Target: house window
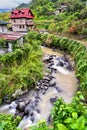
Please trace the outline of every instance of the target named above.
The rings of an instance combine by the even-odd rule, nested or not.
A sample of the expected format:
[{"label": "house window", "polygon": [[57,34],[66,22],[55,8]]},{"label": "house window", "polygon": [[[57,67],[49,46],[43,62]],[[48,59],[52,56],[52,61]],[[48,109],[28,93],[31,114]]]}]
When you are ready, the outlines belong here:
[{"label": "house window", "polygon": [[16,22],[15,18],[14,21],[13,19],[14,23]]},{"label": "house window", "polygon": [[25,28],[24,24],[22,27]]},{"label": "house window", "polygon": [[19,28],[21,29],[26,27],[24,25],[20,25]]},{"label": "house window", "polygon": [[22,27],[20,24],[19,28],[21,29]]},{"label": "house window", "polygon": [[22,12],[20,10],[19,14],[22,15]]}]

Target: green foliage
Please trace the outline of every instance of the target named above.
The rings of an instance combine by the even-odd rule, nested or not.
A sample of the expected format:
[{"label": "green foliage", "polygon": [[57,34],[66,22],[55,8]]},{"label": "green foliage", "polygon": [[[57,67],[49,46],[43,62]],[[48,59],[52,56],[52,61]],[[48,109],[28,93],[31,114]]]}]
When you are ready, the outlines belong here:
[{"label": "green foliage", "polygon": [[42,121],[38,123],[38,125],[31,127],[30,130],[52,130],[47,127],[49,126],[47,126],[45,121]]},{"label": "green foliage", "polygon": [[[70,0],[72,1],[68,0],[36,0],[38,1],[32,0],[30,7],[33,11],[33,12],[35,15],[35,24],[36,24],[38,29],[46,29],[53,33],[56,33],[54,32],[61,34],[62,32],[65,36],[67,32],[68,35],[74,35],[72,36],[76,35],[75,36],[77,35],[77,38],[81,39],[86,38],[87,30],[86,31],[87,25],[84,21],[87,17],[86,18],[87,14],[86,12],[87,12],[86,2],[81,0]],[[62,8],[63,3],[66,7],[66,11],[64,12],[57,13],[59,8]],[[74,31],[70,32],[70,29],[73,27],[75,27]],[[43,23],[42,21],[39,21],[39,24],[38,21],[43,19]],[[53,20],[52,21],[52,22],[49,21]],[[48,22],[45,22],[46,21]]]},{"label": "green foliage", "polygon": [[80,92],[78,92],[76,96],[75,96],[70,104],[66,104],[62,99],[58,99],[58,100],[54,105],[53,110],[52,108],[52,113],[53,123],[55,130],[57,130],[58,127],[58,130],[63,130],[61,129],[68,130],[79,130],[77,129],[84,130],[82,129],[86,130],[87,128],[87,124],[86,120],[87,116],[87,106],[83,106],[85,105],[81,102],[80,101],[80,100],[84,100],[84,98]]},{"label": "green foliage", "polygon": [[78,16],[79,19],[83,19],[87,18],[87,7],[86,7],[82,10],[81,11]]},{"label": "green foliage", "polygon": [[3,20],[8,21],[9,17],[10,17],[10,13],[8,12],[4,13],[0,13],[0,20]]},{"label": "green foliage", "polygon": [[[49,46],[53,46],[61,48],[63,50],[68,50],[68,53],[72,55],[75,60],[76,64],[75,67],[76,71],[76,75],[79,80],[80,80],[80,84],[79,85],[82,92],[77,92],[77,95],[75,96],[70,104],[66,104],[63,100],[64,99],[57,99],[59,100],[55,103],[51,113],[53,121],[53,127],[51,128],[44,123],[44,124],[43,128],[38,125],[34,127],[31,128],[31,130],[43,130],[44,127],[45,129],[46,130],[78,130],[86,130],[87,128],[87,120],[86,122],[87,114],[87,106],[84,104],[86,96],[87,96],[87,63],[87,52],[85,46],[81,43],[77,41],[75,41],[65,37],[59,37],[52,35],[45,35],[45,40],[46,42]],[[44,37],[44,35],[40,36],[43,37]],[[84,96],[82,95],[83,93],[84,95]],[[42,122],[41,125],[43,124]],[[85,95],[85,99],[84,97]]]},{"label": "green foliage", "polygon": [[86,46],[82,44],[84,43],[77,42],[79,41],[72,40],[68,38],[64,37],[57,37],[53,35],[48,35],[46,41],[47,44],[49,44],[49,46],[53,46],[58,47],[63,50],[65,51],[67,50],[69,54],[71,54],[75,60],[76,66],[75,64],[76,76],[80,81],[80,88],[82,92],[86,94],[85,97],[87,94],[86,95],[87,90],[87,77],[86,79],[87,75],[87,71],[86,73],[87,67],[87,51],[85,47]]},{"label": "green foliage", "polygon": [[[0,73],[0,95],[1,101],[5,95],[8,95],[10,98],[13,92],[14,93],[15,90],[21,88],[29,89],[33,87],[35,87],[36,82],[43,77],[43,73],[42,75],[43,70],[43,66],[41,62],[42,54],[42,53],[38,45],[38,39],[36,42],[34,38],[31,42],[32,43],[24,43],[24,45],[20,48],[14,50],[14,52],[8,53],[2,56],[0,56],[0,68],[1,66]],[[28,42],[27,39],[26,42]],[[36,36],[37,38],[37,35]]]},{"label": "green foliage", "polygon": [[10,115],[0,114],[0,130],[9,130],[7,129],[12,130],[20,130],[18,129],[17,128],[17,127],[21,119],[20,117],[16,117],[16,118],[12,116],[14,115]]},{"label": "green foliage", "polygon": [[51,112],[52,117],[53,121],[53,122],[52,126],[47,126],[45,122],[45,121],[40,122],[35,126],[31,127],[30,130],[86,130],[87,128],[87,120],[86,122],[87,114],[87,106],[84,105],[84,103],[80,102],[85,100],[82,94],[80,93],[82,92],[78,92],[76,96],[75,96],[70,104],[66,104],[61,97],[60,99],[59,99],[55,102]]},{"label": "green foliage", "polygon": [[6,47],[6,40],[1,38],[0,39],[0,46],[1,48],[4,47],[2,48]]},{"label": "green foliage", "polygon": [[59,14],[55,16],[55,20],[59,22],[60,21],[62,21],[66,19],[67,18],[65,14],[66,13],[62,13],[60,14]]},{"label": "green foliage", "polygon": [[25,37],[25,41],[24,39],[25,42],[29,42],[33,44],[32,40],[33,41],[34,39],[34,43],[36,39],[37,41],[37,43],[40,44],[41,36],[40,34],[34,31],[30,31]]}]

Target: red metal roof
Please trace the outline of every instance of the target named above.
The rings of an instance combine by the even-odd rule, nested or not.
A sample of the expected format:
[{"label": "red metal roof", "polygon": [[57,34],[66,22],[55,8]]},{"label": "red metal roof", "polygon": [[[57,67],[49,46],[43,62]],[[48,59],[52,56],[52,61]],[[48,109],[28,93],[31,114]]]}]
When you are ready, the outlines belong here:
[{"label": "red metal roof", "polygon": [[10,18],[12,19],[15,18],[32,18],[30,19],[34,18],[34,16],[29,8],[26,8],[22,9],[17,9],[12,11],[11,14]]},{"label": "red metal roof", "polygon": [[9,41],[17,41],[15,40],[19,39],[24,36],[24,34],[15,32],[8,32],[10,33],[6,33],[0,34],[0,38],[3,38]]}]

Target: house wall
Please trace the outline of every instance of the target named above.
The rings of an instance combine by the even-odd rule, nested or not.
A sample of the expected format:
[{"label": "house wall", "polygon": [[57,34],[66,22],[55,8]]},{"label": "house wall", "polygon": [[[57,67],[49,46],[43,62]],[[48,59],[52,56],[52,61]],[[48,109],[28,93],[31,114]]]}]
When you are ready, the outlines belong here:
[{"label": "house wall", "polygon": [[12,26],[12,30],[15,31],[27,31],[26,23],[26,19],[24,18],[20,19],[11,19]]},{"label": "house wall", "polygon": [[20,19],[11,19],[12,26],[12,30],[15,31],[25,31],[25,32],[32,28],[33,23],[34,24],[32,19],[27,19],[24,18]]},{"label": "house wall", "polygon": [[27,29],[26,25],[12,25],[12,30],[15,31],[27,31]]},{"label": "house wall", "polygon": [[3,32],[7,32],[7,26],[5,25],[0,25],[0,32],[5,33]]},{"label": "house wall", "polygon": [[11,23],[15,25],[18,24],[25,24],[26,23],[26,19],[24,18],[20,18],[22,19],[11,19]]},{"label": "house wall", "polygon": [[12,43],[8,42],[8,52],[12,52]]}]

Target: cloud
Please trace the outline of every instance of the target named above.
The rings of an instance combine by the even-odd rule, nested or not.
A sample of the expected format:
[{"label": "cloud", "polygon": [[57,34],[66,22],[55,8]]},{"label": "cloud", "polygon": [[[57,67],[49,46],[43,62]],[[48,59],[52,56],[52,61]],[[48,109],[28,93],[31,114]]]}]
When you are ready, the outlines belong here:
[{"label": "cloud", "polygon": [[32,0],[0,0],[0,8],[13,8],[18,6],[19,4],[24,3],[30,3],[28,2]]}]

